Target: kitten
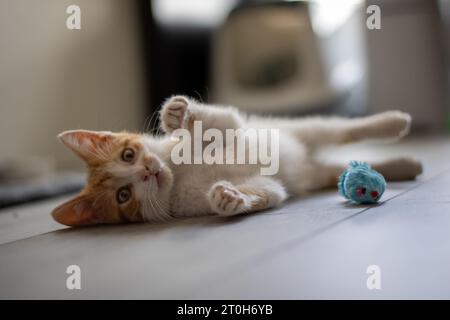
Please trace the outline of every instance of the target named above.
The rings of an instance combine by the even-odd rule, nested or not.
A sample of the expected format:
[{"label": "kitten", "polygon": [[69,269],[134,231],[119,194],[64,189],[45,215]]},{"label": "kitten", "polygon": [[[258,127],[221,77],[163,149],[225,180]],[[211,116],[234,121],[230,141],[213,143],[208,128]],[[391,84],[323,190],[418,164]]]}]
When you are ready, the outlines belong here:
[{"label": "kitten", "polygon": [[[322,163],[314,157],[314,150],[325,145],[352,143],[367,139],[400,138],[408,133],[411,119],[408,114],[397,111],[392,111],[365,117],[352,119],[315,117],[295,119],[281,119],[245,116],[232,107],[221,107],[202,104],[185,96],[174,96],[167,100],[160,111],[161,129],[167,134],[162,136],[128,133],[97,132],[82,130],[66,131],[59,135],[60,140],[87,163],[88,177],[86,186],[80,195],[56,208],[52,213],[55,220],[65,225],[74,226],[105,223],[140,222],[164,221],[173,218],[206,215],[230,216],[255,212],[280,205],[289,196],[297,196],[312,191],[336,186],[338,178],[344,167]],[[272,176],[260,175],[260,165],[226,164],[174,164],[171,160],[171,151],[180,141],[170,135],[175,129],[184,128],[192,131],[194,121],[201,121],[204,130],[214,128],[223,132],[227,129],[252,128],[259,129],[279,129],[279,172]],[[398,158],[372,165],[374,169],[382,173],[387,180],[401,180],[414,179],[422,170],[421,164],[412,158]]]}]

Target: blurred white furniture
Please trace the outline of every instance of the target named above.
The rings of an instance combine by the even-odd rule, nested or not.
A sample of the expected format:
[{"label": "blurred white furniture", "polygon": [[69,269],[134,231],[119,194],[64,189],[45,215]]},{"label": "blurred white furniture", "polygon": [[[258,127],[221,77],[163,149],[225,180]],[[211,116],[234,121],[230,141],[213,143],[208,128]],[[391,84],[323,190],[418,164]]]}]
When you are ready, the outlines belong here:
[{"label": "blurred white furniture", "polygon": [[213,41],[211,77],[212,81],[212,100],[225,104],[237,105],[248,111],[264,113],[301,111],[325,105],[336,100],[337,94],[330,85],[329,79],[317,38],[313,30],[307,3],[280,3],[282,4],[256,5],[239,8],[232,12],[228,19],[218,31]]}]

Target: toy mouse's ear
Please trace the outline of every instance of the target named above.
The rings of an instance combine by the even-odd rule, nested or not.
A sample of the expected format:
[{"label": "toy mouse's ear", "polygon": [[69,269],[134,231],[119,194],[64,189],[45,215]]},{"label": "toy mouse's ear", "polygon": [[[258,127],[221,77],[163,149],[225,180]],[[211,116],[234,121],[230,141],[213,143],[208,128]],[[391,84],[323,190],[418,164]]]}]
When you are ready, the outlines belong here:
[{"label": "toy mouse's ear", "polygon": [[58,137],[61,141],[78,155],[84,160],[88,162],[94,159],[100,158],[106,153],[102,152],[107,145],[111,143],[114,138],[114,134],[112,132],[104,131],[96,132],[98,131],[78,130],[69,130],[71,131],[66,131],[59,134]]},{"label": "toy mouse's ear", "polygon": [[62,204],[56,208],[52,211],[52,215],[55,220],[60,223],[69,226],[82,226],[94,224],[98,224],[100,222],[97,214],[95,209],[93,205],[93,200],[89,197],[84,195],[80,195]]}]

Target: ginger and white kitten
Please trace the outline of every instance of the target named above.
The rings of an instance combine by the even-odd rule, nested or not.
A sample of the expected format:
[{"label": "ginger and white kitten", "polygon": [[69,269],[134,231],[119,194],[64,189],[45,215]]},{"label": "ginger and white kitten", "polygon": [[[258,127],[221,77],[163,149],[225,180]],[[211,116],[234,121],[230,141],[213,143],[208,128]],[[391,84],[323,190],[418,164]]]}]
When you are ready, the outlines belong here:
[{"label": "ginger and white kitten", "polygon": [[[74,226],[94,224],[169,220],[173,217],[184,217],[206,215],[230,216],[255,212],[280,205],[289,196],[297,196],[307,192],[336,186],[338,177],[344,168],[338,165],[331,165],[319,162],[314,156],[314,150],[325,145],[350,143],[368,139],[400,138],[408,133],[411,119],[408,114],[397,111],[392,111],[356,119],[316,117],[292,119],[281,119],[245,116],[232,107],[222,107],[202,104],[185,96],[175,96],[167,99],[160,112],[161,128],[167,135],[153,136],[145,134],[101,132],[82,130],[65,131],[59,135],[60,140],[85,161],[88,169],[88,178],[86,186],[80,195],[56,208],[52,213],[55,220],[65,225]],[[177,128],[192,130],[193,121],[202,121],[203,130],[214,128],[220,130],[244,128],[280,129],[279,150],[279,172],[273,176],[261,176],[259,165],[205,164],[185,164],[175,165],[171,160],[171,150],[178,142],[169,135]],[[421,164],[412,158],[398,158],[372,165],[374,169],[382,173],[387,180],[401,180],[414,179],[422,170]]]}]

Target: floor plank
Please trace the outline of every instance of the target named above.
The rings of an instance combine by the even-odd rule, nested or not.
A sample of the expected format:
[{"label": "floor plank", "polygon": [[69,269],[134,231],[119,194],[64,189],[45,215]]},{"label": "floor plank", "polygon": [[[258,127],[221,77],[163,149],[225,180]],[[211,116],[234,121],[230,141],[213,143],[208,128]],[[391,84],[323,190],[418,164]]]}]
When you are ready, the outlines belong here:
[{"label": "floor plank", "polygon": [[64,229],[66,227],[56,222],[51,218],[50,213],[56,206],[69,198],[71,196],[64,196],[42,201],[33,202],[28,204],[6,208],[7,209],[0,210],[0,244],[14,241],[53,231]]}]

